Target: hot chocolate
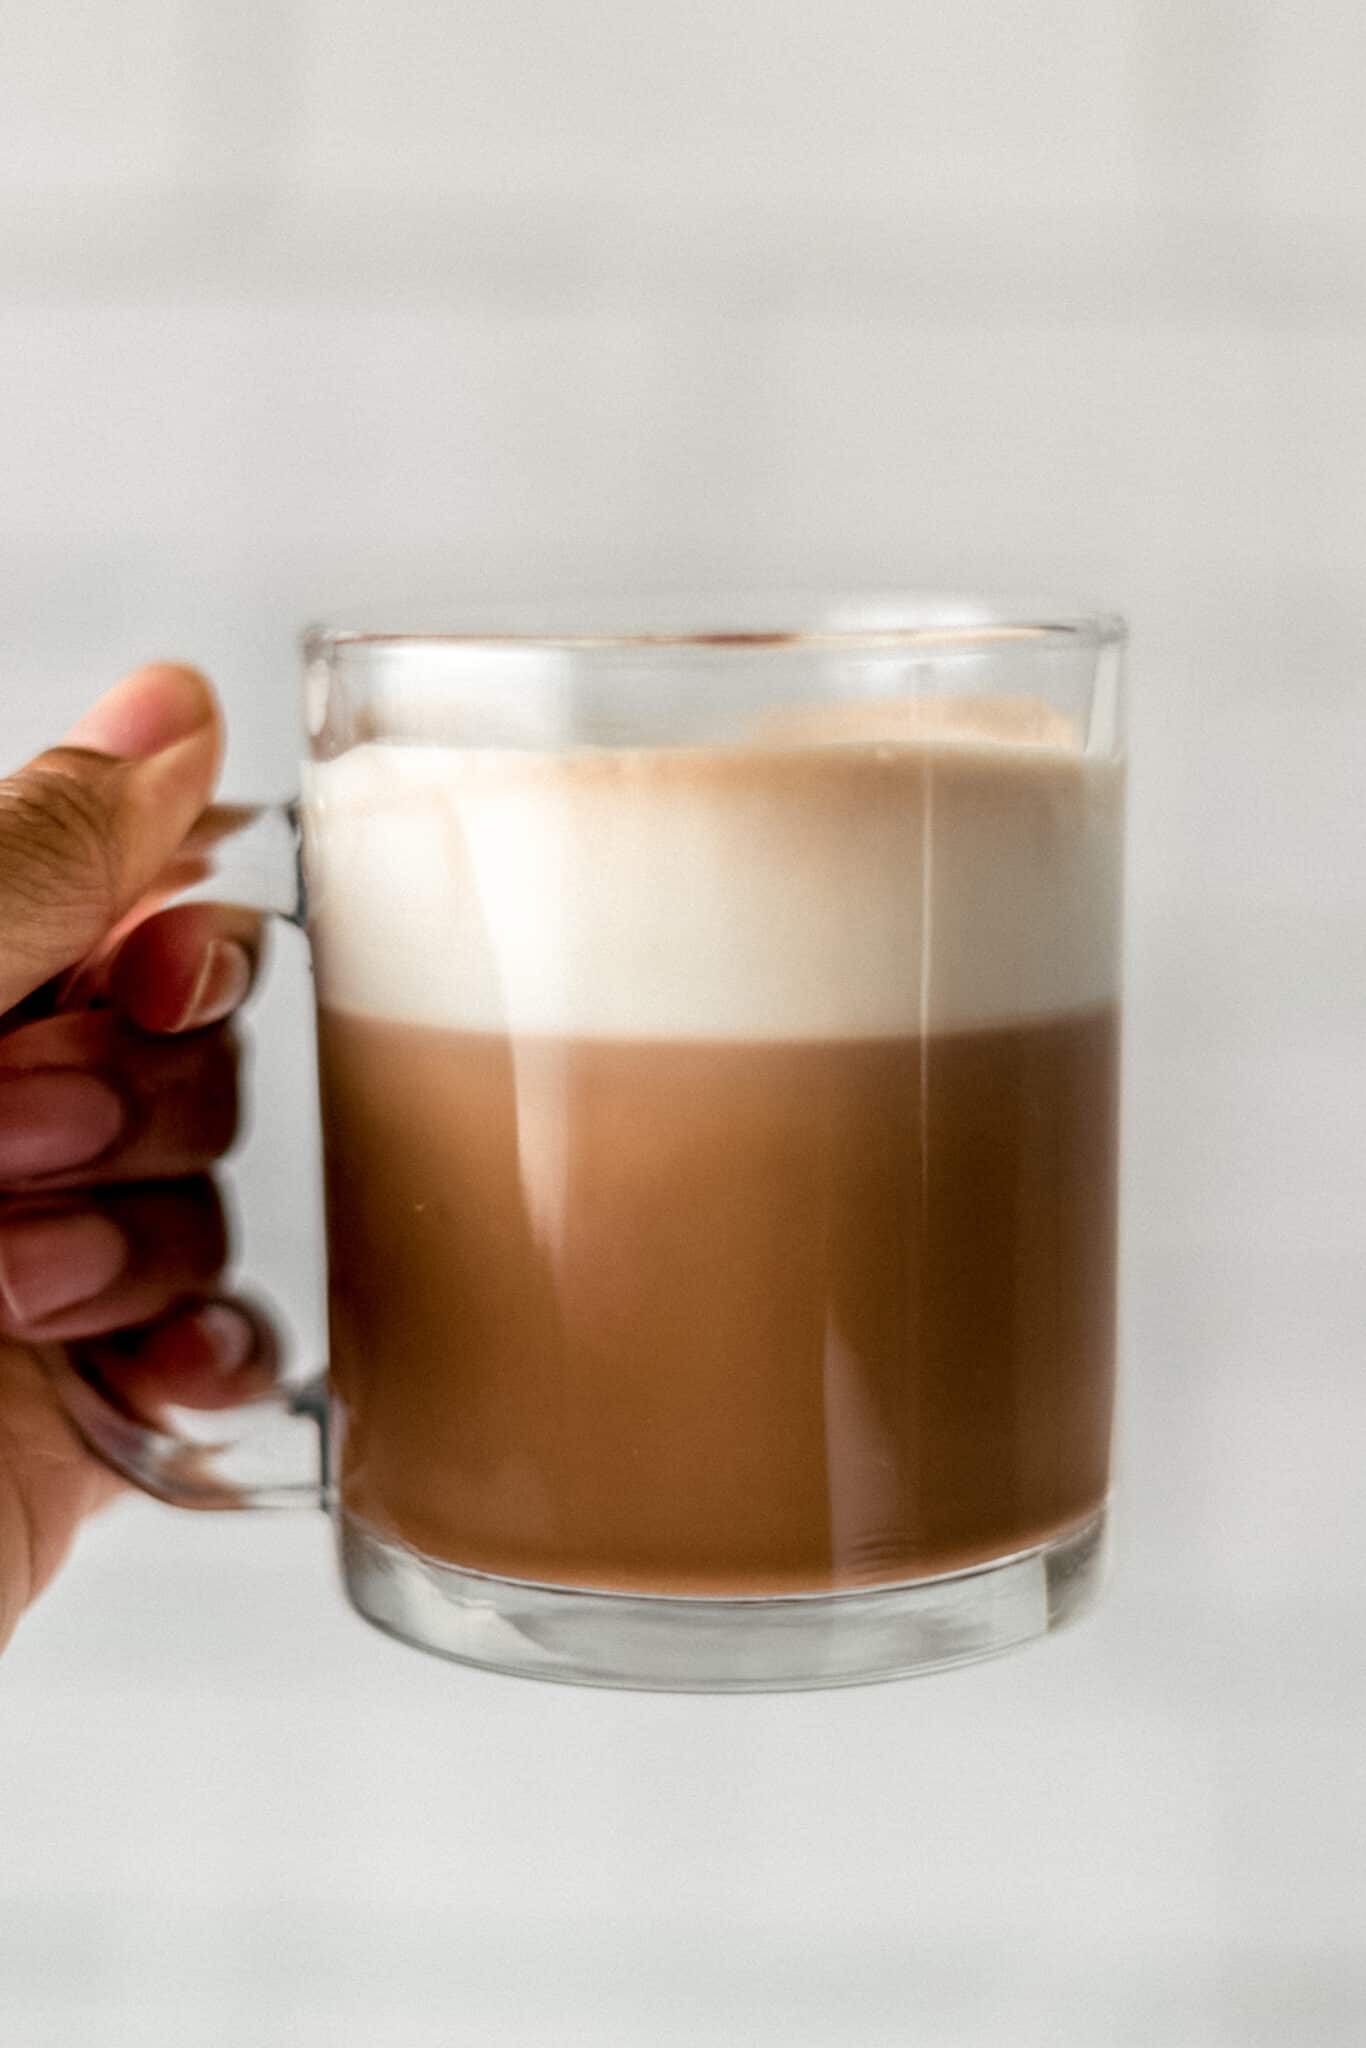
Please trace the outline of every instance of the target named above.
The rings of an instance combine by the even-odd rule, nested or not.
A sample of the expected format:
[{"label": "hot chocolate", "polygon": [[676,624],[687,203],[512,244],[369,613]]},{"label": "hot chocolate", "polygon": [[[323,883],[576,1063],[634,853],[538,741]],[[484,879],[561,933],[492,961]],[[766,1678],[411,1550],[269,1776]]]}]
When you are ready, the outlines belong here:
[{"label": "hot chocolate", "polygon": [[349,1515],[435,1560],[545,1584],[725,1596],[909,1582],[1029,1548],[1088,1518],[1106,1494],[1113,1365],[1119,768],[1083,753],[1052,713],[974,703],[964,711],[894,707],[771,723],[749,747],[520,753],[369,744],[312,770],[307,809],[328,1179],[332,1356],[343,1506]]}]

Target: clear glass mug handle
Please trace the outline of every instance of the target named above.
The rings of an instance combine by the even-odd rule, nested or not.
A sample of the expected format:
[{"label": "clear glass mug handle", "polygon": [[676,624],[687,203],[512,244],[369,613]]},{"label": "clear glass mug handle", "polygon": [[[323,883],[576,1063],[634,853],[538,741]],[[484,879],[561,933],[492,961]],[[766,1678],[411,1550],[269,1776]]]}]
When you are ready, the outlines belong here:
[{"label": "clear glass mug handle", "polygon": [[[43,1360],[78,1431],[94,1453],[142,1490],[174,1505],[202,1509],[319,1507],[328,1497],[325,1375],[310,1366],[286,1362],[274,1393],[235,1409],[208,1411],[168,1410],[162,1427],[154,1427],[125,1411],[59,1347],[47,1347]],[[226,901],[262,912],[302,929],[305,909],[296,805],[249,807],[216,806],[204,814],[167,875],[159,906],[194,900]]]}]

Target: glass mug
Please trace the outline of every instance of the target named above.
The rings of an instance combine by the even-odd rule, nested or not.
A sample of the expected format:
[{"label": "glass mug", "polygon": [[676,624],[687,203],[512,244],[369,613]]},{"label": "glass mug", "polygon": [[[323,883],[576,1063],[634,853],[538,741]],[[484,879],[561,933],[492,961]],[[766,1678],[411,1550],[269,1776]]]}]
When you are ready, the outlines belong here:
[{"label": "glass mug", "polygon": [[[319,1503],[334,1516],[345,1590],[362,1615],[410,1644],[500,1672],[651,1689],[745,1690],[857,1683],[959,1664],[1041,1636],[1085,1605],[1101,1574],[1114,1400],[1123,626],[1111,616],[1016,616],[984,605],[866,602],[783,616],[736,604],[617,629],[410,634],[318,629],[305,636],[306,757],[301,801],[284,812],[210,813],[223,870],[253,857],[255,902],[307,926],[315,979],[329,1270],[329,1373],[236,1415],[153,1430],[122,1413],[69,1362],[53,1362],[73,1417],[98,1453],[158,1497],[198,1507]],[[286,1472],[285,1414],[324,1423],[323,1472]]]}]

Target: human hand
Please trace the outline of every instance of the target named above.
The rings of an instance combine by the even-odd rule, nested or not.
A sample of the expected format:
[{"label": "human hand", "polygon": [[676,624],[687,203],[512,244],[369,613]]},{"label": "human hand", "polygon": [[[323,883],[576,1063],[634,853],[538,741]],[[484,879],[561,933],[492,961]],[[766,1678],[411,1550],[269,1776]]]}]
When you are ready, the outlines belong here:
[{"label": "human hand", "polygon": [[236,1051],[225,1021],[249,990],[258,941],[252,913],[203,903],[157,911],[154,889],[209,799],[222,757],[222,726],[210,686],[192,670],[161,665],[139,671],[100,700],[59,746],[0,783],[0,1646],[64,1557],[80,1520],[109,1499],[122,1483],[86,1451],[56,1398],[40,1361],[40,1347],[63,1343],[132,1412],[152,1417],[168,1403],[216,1409],[261,1393],[274,1376],[270,1334],[261,1321],[215,1292],[227,1252],[223,1212],[207,1170],[231,1142],[237,1122]]}]

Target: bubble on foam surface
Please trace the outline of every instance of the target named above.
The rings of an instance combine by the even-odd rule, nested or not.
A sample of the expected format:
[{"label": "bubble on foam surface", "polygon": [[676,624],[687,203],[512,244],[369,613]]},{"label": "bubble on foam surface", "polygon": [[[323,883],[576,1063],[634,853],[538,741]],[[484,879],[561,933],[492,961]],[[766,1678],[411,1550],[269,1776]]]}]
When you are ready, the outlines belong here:
[{"label": "bubble on foam surface", "polygon": [[351,1010],[453,1029],[642,1038],[882,1036],[978,1026],[1098,1005],[1117,994],[1121,768],[1081,753],[1073,727],[1045,706],[1012,706],[1005,717],[973,699],[970,712],[897,706],[810,708],[766,719],[749,749],[588,750],[556,755],[370,743],[308,771],[306,816],[312,924],[320,999]]}]

